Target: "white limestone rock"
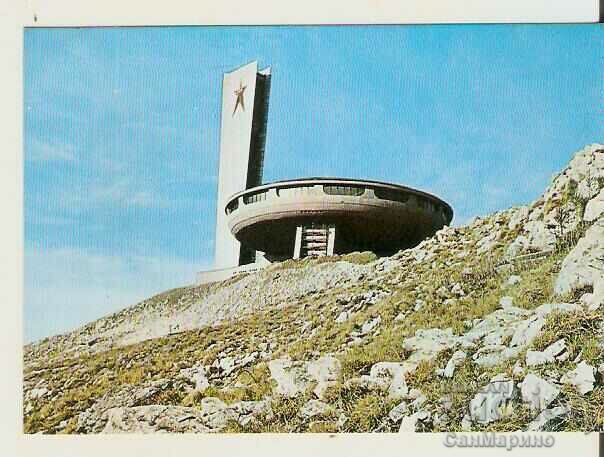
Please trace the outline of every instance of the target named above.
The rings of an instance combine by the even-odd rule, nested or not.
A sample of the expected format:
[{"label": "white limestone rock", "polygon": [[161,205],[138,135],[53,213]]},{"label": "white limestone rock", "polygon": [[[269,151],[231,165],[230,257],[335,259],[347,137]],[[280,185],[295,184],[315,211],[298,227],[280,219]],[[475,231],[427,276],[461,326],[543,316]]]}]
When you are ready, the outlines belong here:
[{"label": "white limestone rock", "polygon": [[511,339],[510,344],[511,347],[525,347],[531,344],[535,338],[539,335],[545,323],[544,317],[536,316],[531,317],[519,323],[514,332]]},{"label": "white limestone rock", "polygon": [[604,275],[602,278],[598,279],[594,282],[593,288],[593,292],[583,294],[580,299],[581,303],[587,307],[588,311],[595,311],[604,305]]},{"label": "white limestone rock", "polygon": [[505,309],[499,309],[485,316],[481,319],[476,319],[471,323],[471,327],[461,338],[461,346],[470,348],[477,344],[480,340],[485,345],[501,345],[506,338],[511,337],[518,325],[531,315],[529,311],[514,307],[510,307]]},{"label": "white limestone rock", "polygon": [[595,221],[604,214],[604,188],[602,188],[598,194],[587,203],[583,217],[584,221],[591,222]]},{"label": "white limestone rock", "polygon": [[510,287],[520,283],[521,279],[522,278],[518,275],[511,275],[507,280],[505,284],[506,286]]},{"label": "white limestone rock", "polygon": [[281,395],[287,397],[294,397],[305,392],[310,386],[312,379],[308,374],[306,368],[305,363],[300,361],[295,362],[284,358],[282,359],[275,359],[268,362],[268,366],[272,379],[276,381],[277,385],[274,390],[275,394]]},{"label": "white limestone rock", "polygon": [[516,257],[521,254],[527,249],[529,245],[529,241],[527,237],[523,235],[520,235],[514,239],[507,248],[505,252],[505,258],[509,258],[508,259]]},{"label": "white limestone rock", "polygon": [[472,430],[472,426],[473,424],[471,416],[469,414],[465,414],[463,418],[462,417],[461,425],[462,431],[470,431]]},{"label": "white limestone rock", "polygon": [[375,318],[368,321],[363,324],[361,330],[360,334],[362,335],[366,335],[370,333],[374,330],[380,325],[381,321],[381,317],[379,316]]},{"label": "white limestone rock", "polygon": [[350,316],[350,313],[347,311],[342,311],[337,317],[335,320],[336,323],[342,323],[348,320]]},{"label": "white limestone rock", "polygon": [[467,354],[463,351],[459,350],[454,352],[451,358],[447,363],[443,371],[442,375],[447,378],[452,378],[455,370],[457,366],[461,364],[466,358]]},{"label": "white limestone rock", "polygon": [[602,217],[587,230],[585,234],[564,260],[559,273],[557,277],[554,290],[557,294],[561,295],[569,293],[578,288],[589,286],[593,287],[595,283],[601,279],[604,273],[604,230],[604,217]]},{"label": "white limestone rock", "polygon": [[596,369],[582,360],[575,369],[564,374],[560,380],[561,383],[566,384],[574,385],[580,394],[584,395],[592,391],[595,383],[595,375]]},{"label": "white limestone rock", "polygon": [[409,405],[412,410],[419,411],[422,405],[428,400],[426,396],[422,393],[419,394]]},{"label": "white limestone rock", "polygon": [[529,215],[529,208],[525,206],[515,209],[508,223],[508,230],[514,230],[520,226],[526,221]]},{"label": "white limestone rock", "polygon": [[443,350],[453,348],[460,340],[459,336],[454,335],[451,328],[444,329],[432,328],[434,329],[417,330],[414,337],[406,338],[403,343],[403,347],[407,350],[412,352],[406,361],[408,364],[416,366],[422,361],[429,361],[435,358],[437,354]]},{"label": "white limestone rock", "polygon": [[455,283],[452,288],[451,291],[451,293],[459,297],[461,297],[465,296],[465,292],[462,287],[460,283]]},{"label": "white limestone rock", "polygon": [[476,246],[478,254],[484,254],[494,249],[497,245],[497,233],[492,233],[478,241]]},{"label": "white limestone rock", "polygon": [[548,429],[550,426],[551,422],[570,413],[570,408],[563,406],[560,406],[552,408],[543,410],[535,419],[528,424],[526,431],[549,431]]},{"label": "white limestone rock", "polygon": [[203,414],[195,408],[188,408],[175,406],[155,405],[133,407],[120,407],[109,409],[106,413],[107,422],[101,433],[107,434],[128,433],[182,433],[186,432],[193,433],[201,433],[214,431],[204,423]]},{"label": "white limestone rock", "polygon": [[395,423],[399,422],[404,416],[408,415],[409,411],[409,407],[406,401],[402,401],[389,412],[388,416],[391,421]]},{"label": "white limestone rock", "polygon": [[370,377],[374,379],[384,380],[384,383],[388,385],[388,399],[400,399],[405,397],[408,393],[408,389],[405,378],[405,374],[408,370],[404,364],[395,362],[380,362],[373,365],[370,372]]},{"label": "white limestone rock", "polygon": [[403,417],[399,430],[399,433],[405,433],[416,432],[420,430],[421,424],[429,420],[430,416],[430,413],[426,411],[420,411],[408,416]]},{"label": "white limestone rock", "polygon": [[549,229],[543,221],[530,221],[525,224],[524,228],[528,233],[528,248],[530,248],[539,251],[545,251],[550,250],[554,247],[556,240],[555,234]]},{"label": "white limestone rock", "polygon": [[531,373],[529,373],[520,385],[522,400],[528,404],[532,410],[541,411],[548,407],[557,397],[560,393],[560,389],[554,385]]},{"label": "white limestone rock", "polygon": [[309,419],[313,418],[317,416],[325,416],[331,414],[334,410],[332,406],[324,402],[315,399],[311,399],[304,404],[300,411],[300,415],[305,419]]},{"label": "white limestone rock", "polygon": [[557,357],[561,355],[565,351],[566,347],[566,343],[565,339],[560,339],[546,348],[544,351],[536,351],[528,350],[526,354],[526,362],[527,366],[534,366],[546,364],[555,362]]},{"label": "white limestone rock", "polygon": [[228,406],[229,409],[235,414],[240,425],[245,426],[254,421],[260,416],[264,416],[265,418],[270,420],[273,416],[273,413],[271,405],[271,397],[266,397],[265,399],[258,401],[239,401]]},{"label": "white limestone rock", "polygon": [[220,430],[226,426],[230,420],[236,420],[237,418],[236,414],[220,399],[213,397],[207,397],[202,399],[198,407],[204,424],[214,430]]},{"label": "white limestone rock", "polygon": [[383,390],[388,392],[388,398],[392,400],[408,398],[409,391],[406,383],[405,374],[410,371],[410,367],[405,362],[378,362],[371,367],[370,374],[347,380],[345,385],[357,385],[369,389],[376,389]]},{"label": "white limestone rock", "polygon": [[519,355],[522,349],[521,347],[507,347],[503,345],[487,345],[476,351],[472,357],[473,361],[479,366],[488,367],[495,366],[500,364],[507,360],[515,358]]},{"label": "white limestone rock", "polygon": [[515,329],[510,342],[510,346],[513,347],[524,348],[531,344],[540,333],[545,323],[545,318],[551,313],[555,311],[564,313],[578,310],[580,306],[576,304],[566,303],[558,303],[554,304],[545,304],[541,305],[535,309],[532,316],[518,324]]},{"label": "white limestone rock", "polygon": [[502,374],[496,376],[476,394],[469,404],[469,409],[471,420],[476,423],[483,424],[487,424],[498,420],[509,415],[513,412],[512,400],[515,396],[515,389],[513,380],[508,379]]},{"label": "white limestone rock", "polygon": [[317,383],[312,392],[321,400],[328,388],[336,384],[341,371],[341,364],[338,358],[331,355],[326,355],[315,361],[307,362],[306,367],[308,375]]},{"label": "white limestone rock", "polygon": [[512,374],[516,379],[524,375],[525,370],[524,369],[519,361],[517,361],[514,366],[513,369]]},{"label": "white limestone rock", "polygon": [[408,313],[404,312],[405,311],[401,312],[394,318],[394,322],[399,323],[404,322]]},{"label": "white limestone rock", "polygon": [[500,306],[505,309],[513,306],[513,298],[509,296],[504,296],[500,298],[499,303]]},{"label": "white limestone rock", "polygon": [[188,380],[194,384],[194,390],[200,392],[204,392],[210,385],[209,381],[207,377],[207,371],[206,367],[199,365],[195,365],[195,366],[188,368],[180,370],[179,378],[183,378]]}]

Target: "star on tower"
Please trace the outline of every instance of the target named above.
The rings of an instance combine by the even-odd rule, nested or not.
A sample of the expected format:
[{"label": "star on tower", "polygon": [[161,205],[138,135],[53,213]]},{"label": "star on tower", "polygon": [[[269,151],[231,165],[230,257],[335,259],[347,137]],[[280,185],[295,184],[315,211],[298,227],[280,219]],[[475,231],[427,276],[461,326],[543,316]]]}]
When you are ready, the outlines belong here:
[{"label": "star on tower", "polygon": [[236,112],[239,105],[241,105],[241,109],[245,112],[244,99],[244,92],[247,86],[243,86],[241,80],[240,83],[239,89],[234,91],[234,92],[236,96],[236,101],[233,113],[233,117],[235,113]]}]

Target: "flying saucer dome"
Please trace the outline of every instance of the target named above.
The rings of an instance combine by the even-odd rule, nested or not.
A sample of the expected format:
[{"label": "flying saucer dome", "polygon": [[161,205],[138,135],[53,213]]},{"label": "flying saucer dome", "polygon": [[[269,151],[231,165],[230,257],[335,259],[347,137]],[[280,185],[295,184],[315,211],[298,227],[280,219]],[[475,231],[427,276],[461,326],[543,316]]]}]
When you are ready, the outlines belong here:
[{"label": "flying saucer dome", "polygon": [[431,194],[403,186],[374,181],[333,178],[306,178],[270,183],[251,188],[231,196],[227,201],[225,211],[231,233],[244,245],[265,253],[269,258],[291,257],[294,246],[297,226],[311,227],[325,225],[335,226],[337,231],[335,253],[369,250],[379,253],[390,253],[413,246],[451,222],[454,212],[446,202]]}]

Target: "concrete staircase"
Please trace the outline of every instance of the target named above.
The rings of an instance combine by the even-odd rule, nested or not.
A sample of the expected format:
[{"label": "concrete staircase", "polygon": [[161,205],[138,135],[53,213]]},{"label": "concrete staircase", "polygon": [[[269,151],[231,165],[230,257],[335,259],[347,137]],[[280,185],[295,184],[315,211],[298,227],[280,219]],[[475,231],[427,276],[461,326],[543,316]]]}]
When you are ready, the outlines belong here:
[{"label": "concrete staircase", "polygon": [[303,226],[297,227],[295,248],[294,249],[294,258],[315,257],[319,257],[329,255],[333,255],[334,242],[335,238],[335,227],[321,224],[323,225]]}]

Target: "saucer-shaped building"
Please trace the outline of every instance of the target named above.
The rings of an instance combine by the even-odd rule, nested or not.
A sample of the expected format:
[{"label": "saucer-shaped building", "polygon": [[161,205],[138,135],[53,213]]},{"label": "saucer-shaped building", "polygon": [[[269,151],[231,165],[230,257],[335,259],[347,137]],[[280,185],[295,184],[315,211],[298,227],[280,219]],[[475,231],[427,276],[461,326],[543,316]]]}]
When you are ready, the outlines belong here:
[{"label": "saucer-shaped building", "polygon": [[368,180],[333,178],[307,178],[269,183],[262,183],[271,79],[270,67],[259,71],[257,62],[252,62],[231,72],[224,73],[222,87],[222,104],[215,242],[215,269],[199,273],[199,283],[221,280],[240,272],[259,268],[271,262],[285,259],[338,254],[369,250],[379,254],[389,254],[417,244],[451,222],[453,215],[451,207],[441,199],[425,192],[400,185]]},{"label": "saucer-shaped building", "polygon": [[254,250],[263,252],[268,260],[303,257],[309,255],[329,255],[368,250],[381,254],[390,254],[404,248],[413,246],[451,222],[453,214],[451,207],[441,199],[425,192],[402,186],[383,182],[334,178],[306,178],[295,180],[281,181],[254,187],[237,193],[230,198],[224,208],[231,234],[242,244]]}]

